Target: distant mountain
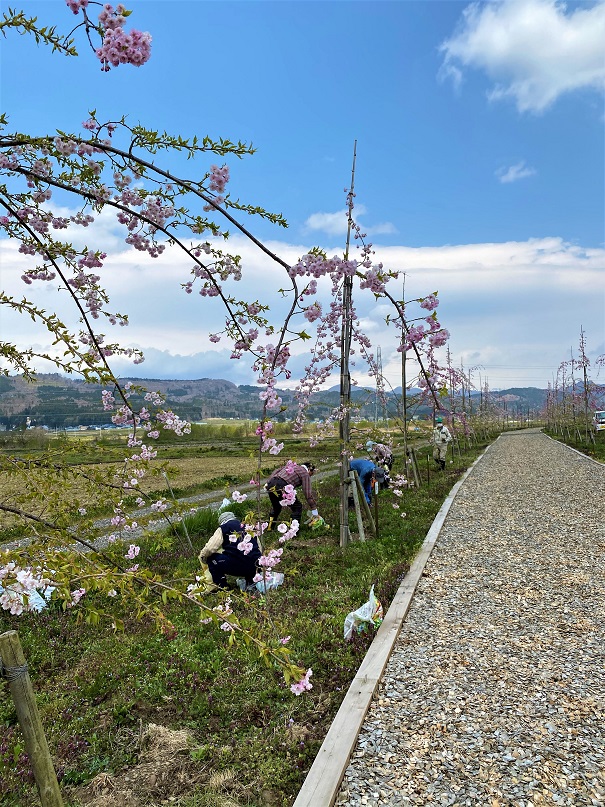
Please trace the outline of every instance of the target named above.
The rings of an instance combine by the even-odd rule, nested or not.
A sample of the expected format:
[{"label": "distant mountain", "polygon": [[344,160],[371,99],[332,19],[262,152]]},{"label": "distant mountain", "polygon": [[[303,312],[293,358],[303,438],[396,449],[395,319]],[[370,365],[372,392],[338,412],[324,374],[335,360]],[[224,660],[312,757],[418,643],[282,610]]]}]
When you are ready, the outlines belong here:
[{"label": "distant mountain", "polygon": [[[0,425],[9,428],[24,425],[28,416],[33,424],[60,428],[83,425],[102,425],[110,422],[110,414],[103,410],[101,402],[101,386],[87,383],[57,374],[40,374],[36,384],[29,384],[20,377],[0,377]],[[121,379],[162,393],[166,398],[166,406],[174,410],[181,418],[197,421],[215,417],[256,419],[260,413],[259,386],[237,385],[224,379],[203,378],[194,380]],[[356,407],[355,416],[373,420],[395,415],[400,405],[401,388],[393,392],[386,393],[386,412],[383,401],[377,398],[375,389],[353,386],[352,400]],[[547,391],[530,387],[490,392],[490,400],[511,413],[541,410],[545,403]],[[307,418],[324,419],[339,403],[339,387],[335,386],[313,396]],[[293,391],[282,389],[279,393],[287,410],[274,416],[279,421],[293,417],[296,405]],[[471,399],[473,408],[479,408],[481,393],[473,391]],[[427,414],[431,407],[423,406],[410,410],[410,414]],[[418,390],[412,390],[407,392],[411,403]],[[141,402],[134,395],[133,403]]]},{"label": "distant mountain", "polygon": [[[51,428],[84,425],[101,425],[110,422],[110,414],[104,411],[101,402],[101,391],[104,387],[55,374],[39,374],[37,383],[29,384],[20,377],[0,377],[0,423],[9,428],[22,424],[28,416],[34,424],[46,425]],[[240,387],[224,379],[204,379],[177,381],[154,379],[126,379],[122,382],[130,382],[161,393],[166,397],[166,406],[172,409],[181,417],[189,420],[198,421],[211,417],[234,418],[256,418],[260,410],[259,387]],[[293,392],[283,391],[284,404],[293,400]],[[133,396],[133,402],[137,404],[137,397]]]}]

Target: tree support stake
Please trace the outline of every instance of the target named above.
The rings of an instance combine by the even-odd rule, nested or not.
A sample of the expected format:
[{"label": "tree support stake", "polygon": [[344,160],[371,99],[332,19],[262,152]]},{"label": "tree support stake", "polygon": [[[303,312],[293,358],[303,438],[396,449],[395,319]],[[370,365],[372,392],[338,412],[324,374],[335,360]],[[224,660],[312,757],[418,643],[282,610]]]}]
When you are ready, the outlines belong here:
[{"label": "tree support stake", "polygon": [[25,746],[32,768],[40,797],[42,807],[60,807],[64,805],[36,703],[25,657],[16,631],[8,631],[0,635],[0,676],[6,679],[15,707],[19,724],[24,738]]}]

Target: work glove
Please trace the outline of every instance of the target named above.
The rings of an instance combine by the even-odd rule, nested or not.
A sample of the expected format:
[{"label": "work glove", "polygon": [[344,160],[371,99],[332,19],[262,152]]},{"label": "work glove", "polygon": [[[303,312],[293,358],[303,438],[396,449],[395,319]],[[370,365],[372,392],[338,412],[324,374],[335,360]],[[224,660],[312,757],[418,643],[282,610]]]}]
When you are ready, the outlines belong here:
[{"label": "work glove", "polygon": [[321,516],[317,515],[318,516],[311,516],[305,523],[313,530],[318,530],[323,528],[327,528],[328,526],[325,521]]}]

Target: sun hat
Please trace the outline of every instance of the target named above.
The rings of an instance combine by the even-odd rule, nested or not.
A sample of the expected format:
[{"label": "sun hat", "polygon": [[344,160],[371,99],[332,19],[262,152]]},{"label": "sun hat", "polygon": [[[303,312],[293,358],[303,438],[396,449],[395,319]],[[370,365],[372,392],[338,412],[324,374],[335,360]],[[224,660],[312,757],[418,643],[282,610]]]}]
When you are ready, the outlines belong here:
[{"label": "sun hat", "polygon": [[220,514],[218,520],[219,525],[221,526],[227,522],[232,520],[236,520],[236,517],[234,513],[229,511],[225,511]]}]

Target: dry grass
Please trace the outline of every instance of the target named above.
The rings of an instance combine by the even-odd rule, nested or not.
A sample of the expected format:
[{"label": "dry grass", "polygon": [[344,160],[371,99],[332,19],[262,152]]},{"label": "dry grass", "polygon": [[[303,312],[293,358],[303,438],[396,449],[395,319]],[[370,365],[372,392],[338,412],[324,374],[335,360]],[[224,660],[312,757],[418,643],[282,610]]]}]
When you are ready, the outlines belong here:
[{"label": "dry grass", "polygon": [[[64,478],[54,492],[51,501],[45,485],[48,476],[40,472],[30,472],[25,483],[22,477],[0,474],[0,503],[27,510],[40,518],[51,518],[60,506],[89,508],[101,501],[103,495],[96,486],[84,477],[72,476]],[[249,457],[226,457],[176,458],[169,461],[169,479],[172,489],[182,491],[220,477],[229,476],[238,478],[231,486],[232,490],[249,480],[256,469],[257,459]],[[169,499],[170,493],[163,475],[150,474],[141,480],[140,488],[143,493],[162,493]],[[22,520],[13,514],[0,511],[0,531],[14,526]],[[37,492],[34,500],[22,504],[18,498],[24,484]],[[118,468],[117,464],[98,464],[94,469],[107,471]],[[90,474],[93,466],[80,466],[83,473]],[[69,470],[78,473],[78,465]]]},{"label": "dry grass", "polygon": [[[207,482],[214,478],[226,476],[233,476],[243,483],[248,481],[257,469],[257,459],[248,457],[202,457],[200,458],[190,458],[174,459],[169,461],[171,471],[169,476],[171,487],[180,489],[187,488]],[[141,489],[146,492],[154,492],[167,488],[163,477],[148,476],[141,481]]]}]

